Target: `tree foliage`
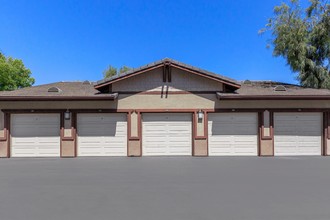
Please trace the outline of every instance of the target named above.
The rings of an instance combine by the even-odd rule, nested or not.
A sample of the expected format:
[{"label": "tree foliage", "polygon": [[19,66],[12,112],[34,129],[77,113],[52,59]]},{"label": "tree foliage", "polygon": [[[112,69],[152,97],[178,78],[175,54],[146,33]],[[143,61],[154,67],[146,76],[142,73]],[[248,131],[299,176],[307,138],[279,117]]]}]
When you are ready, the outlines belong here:
[{"label": "tree foliage", "polygon": [[109,65],[107,69],[103,71],[103,74],[104,78],[109,78],[113,76],[117,75],[117,68],[113,67],[114,66]]},{"label": "tree foliage", "polygon": [[121,66],[119,69],[111,65],[109,65],[107,69],[103,71],[103,74],[104,78],[109,78],[116,75],[119,75],[132,69],[132,68],[129,67],[124,65],[125,66]]},{"label": "tree foliage", "polygon": [[274,8],[274,17],[270,18],[264,29],[260,30],[260,34],[266,31],[270,31],[272,35],[271,43],[273,46],[273,55],[285,58],[292,71],[298,73],[297,78],[302,86],[316,88],[330,88],[330,4],[324,0],[310,0],[309,6],[305,9],[300,6],[299,0],[291,0],[288,4],[284,3]]},{"label": "tree foliage", "polygon": [[0,52],[0,91],[9,90],[13,90],[25,87],[28,87],[33,85],[35,81],[35,79],[31,77],[31,71],[27,68],[25,66],[22,60],[11,58],[13,57],[7,57]]}]

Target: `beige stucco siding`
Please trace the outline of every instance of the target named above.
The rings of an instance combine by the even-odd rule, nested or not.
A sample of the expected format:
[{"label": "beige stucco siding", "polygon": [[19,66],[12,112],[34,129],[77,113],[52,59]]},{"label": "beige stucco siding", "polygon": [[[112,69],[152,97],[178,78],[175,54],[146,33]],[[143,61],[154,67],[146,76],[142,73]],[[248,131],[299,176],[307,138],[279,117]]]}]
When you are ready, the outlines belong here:
[{"label": "beige stucco siding", "polygon": [[208,156],[208,146],[207,139],[198,139],[194,140],[194,156]]},{"label": "beige stucco siding", "polygon": [[171,76],[171,82],[163,82],[163,77],[162,68],[159,68],[146,73],[145,73],[117,82],[113,83],[112,88],[113,92],[144,91],[222,91],[223,87],[222,83],[203,77],[185,72],[181,70],[176,68],[172,68]]},{"label": "beige stucco siding", "polygon": [[137,137],[138,135],[138,114],[135,112],[134,112],[130,115],[131,119],[131,136],[133,137]]},{"label": "beige stucco siding", "polygon": [[133,96],[125,95],[121,96],[121,98],[118,102],[118,109],[125,109],[129,108],[138,109],[175,109],[210,108],[214,108],[215,95],[212,94],[208,95],[201,95],[201,96],[193,94],[170,94],[166,97],[162,97],[162,95],[131,95]]},{"label": "beige stucco siding", "polygon": [[196,114],[196,128],[197,126],[196,133],[197,131],[196,136],[205,136],[206,134],[204,132],[205,128],[204,130],[205,126],[204,124],[205,122],[205,117],[204,115],[202,119],[198,119],[198,114]]},{"label": "beige stucco siding", "polygon": [[273,156],[273,140],[261,140],[260,143],[260,155],[263,156]]},{"label": "beige stucco siding", "polygon": [[272,109],[281,108],[330,108],[330,101],[318,100],[311,100],[307,101],[299,100],[296,101],[292,100],[250,100],[252,101],[245,100],[237,101],[217,100],[215,94],[204,94],[200,95],[194,94],[169,94],[167,98],[160,95],[140,94],[134,95],[120,95],[119,100],[113,101],[42,101],[6,101],[0,102],[0,109],[211,109],[215,108],[224,109],[233,108],[237,109],[242,108],[253,108],[251,109],[260,108]]},{"label": "beige stucco siding", "polygon": [[324,100],[242,100],[228,101],[230,100],[223,101],[219,100],[221,101],[217,101],[215,107],[218,108],[270,108],[268,109],[275,108],[273,109],[280,108],[330,108],[330,101]]},{"label": "beige stucco siding", "polygon": [[[0,109],[64,109],[107,109],[130,110],[151,110],[155,109],[160,110],[171,110],[176,111],[178,110],[197,111],[201,109],[233,109],[248,108],[255,109],[262,108],[267,109],[296,108],[330,108],[330,101],[318,100],[303,101],[301,100],[293,101],[295,100],[243,100],[239,101],[217,100],[215,94],[193,94],[170,94],[166,97],[163,97],[159,94],[138,94],[132,95],[126,94],[119,95],[119,99],[115,101],[30,101],[8,101],[0,102]],[[203,156],[207,155],[207,139],[200,140],[195,138],[194,143],[194,151],[195,155]],[[128,140],[128,155],[133,156],[137,156],[141,155],[141,140]],[[75,141],[62,141],[62,156],[71,157],[75,155]],[[260,153],[264,156],[273,154],[273,144],[272,140],[260,140]],[[132,137],[139,137],[138,126],[138,118],[136,113],[132,113],[131,118],[131,133]],[[204,121],[199,123],[196,119],[196,135],[201,136],[205,135],[203,130],[204,126]],[[0,141],[0,157],[5,157],[7,154],[7,141]],[[64,136],[69,137],[72,135],[70,121],[65,121],[65,127]],[[267,137],[270,133],[269,126],[269,114],[265,114],[268,115],[264,118],[265,126],[264,133]],[[3,136],[4,120],[1,112],[0,123],[0,135]]]}]

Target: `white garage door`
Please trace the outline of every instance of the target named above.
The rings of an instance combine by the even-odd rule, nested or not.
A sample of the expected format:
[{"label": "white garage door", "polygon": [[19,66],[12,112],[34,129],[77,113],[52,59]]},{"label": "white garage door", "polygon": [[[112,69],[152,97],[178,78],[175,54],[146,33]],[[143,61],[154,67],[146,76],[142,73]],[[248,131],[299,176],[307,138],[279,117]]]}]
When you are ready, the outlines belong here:
[{"label": "white garage door", "polygon": [[279,156],[302,155],[321,155],[321,146],[322,140],[321,136],[322,130],[322,113],[274,113],[274,154]]},{"label": "white garage door", "polygon": [[127,118],[126,114],[118,113],[99,113],[87,114],[77,114],[77,130],[78,156],[127,156]]},{"label": "white garage door", "polygon": [[258,134],[257,113],[210,113],[208,116],[208,132],[209,154],[211,156],[256,156],[258,153]]},{"label": "white garage door", "polygon": [[60,114],[11,114],[11,157],[60,157]]},{"label": "white garage door", "polygon": [[143,119],[143,125],[142,127],[143,131],[142,144],[143,148],[142,151],[143,155],[150,156],[164,156],[187,155],[192,155],[192,114],[182,113],[147,113],[142,115]]}]

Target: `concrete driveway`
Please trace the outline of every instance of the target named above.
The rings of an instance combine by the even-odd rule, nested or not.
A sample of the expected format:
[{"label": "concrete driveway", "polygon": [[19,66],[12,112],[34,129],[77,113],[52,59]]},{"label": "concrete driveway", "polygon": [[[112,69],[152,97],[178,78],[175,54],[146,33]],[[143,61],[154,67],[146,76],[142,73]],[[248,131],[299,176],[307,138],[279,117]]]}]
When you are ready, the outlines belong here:
[{"label": "concrete driveway", "polygon": [[0,159],[0,220],[7,220],[118,220],[216,220],[220,219],[229,220],[280,220],[312,220],[330,220],[330,157],[301,157],[269,158],[247,157],[230,157],[204,158],[182,157],[174,158],[166,157],[142,158],[87,158],[65,159]]}]

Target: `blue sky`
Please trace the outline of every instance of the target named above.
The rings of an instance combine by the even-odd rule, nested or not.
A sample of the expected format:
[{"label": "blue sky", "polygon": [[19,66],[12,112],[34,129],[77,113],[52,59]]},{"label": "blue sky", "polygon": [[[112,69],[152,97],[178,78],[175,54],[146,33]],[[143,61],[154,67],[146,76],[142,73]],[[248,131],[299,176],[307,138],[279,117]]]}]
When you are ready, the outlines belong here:
[{"label": "blue sky", "polygon": [[265,48],[270,35],[259,36],[258,32],[272,15],[273,7],[281,3],[281,0],[256,0],[252,1],[240,0],[202,1],[194,0],[186,1],[182,0],[168,1],[164,0],[144,1],[131,0],[127,1],[97,0],[88,0],[70,1],[64,0],[44,1],[40,0],[20,1],[0,0],[0,50],[6,55],[22,59],[26,66],[30,68],[36,80],[36,85],[60,81],[90,80],[95,81],[102,78],[102,72],[109,64],[119,67],[123,65],[137,67],[167,57],[239,80],[272,80],[295,83],[295,76],[282,58],[276,58],[272,56],[272,50]]}]

